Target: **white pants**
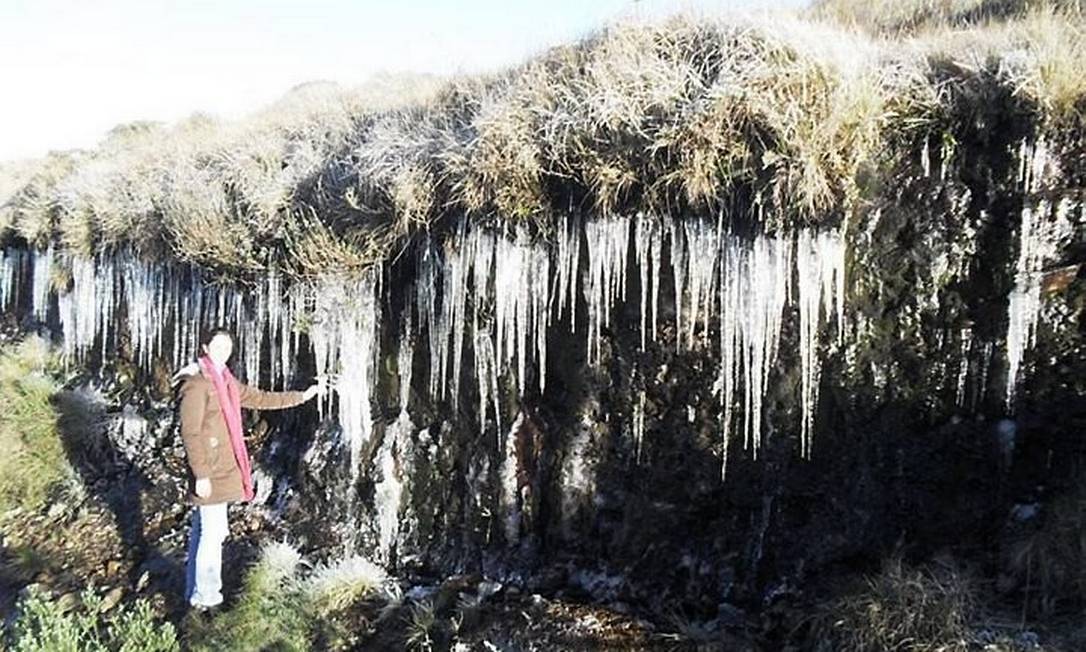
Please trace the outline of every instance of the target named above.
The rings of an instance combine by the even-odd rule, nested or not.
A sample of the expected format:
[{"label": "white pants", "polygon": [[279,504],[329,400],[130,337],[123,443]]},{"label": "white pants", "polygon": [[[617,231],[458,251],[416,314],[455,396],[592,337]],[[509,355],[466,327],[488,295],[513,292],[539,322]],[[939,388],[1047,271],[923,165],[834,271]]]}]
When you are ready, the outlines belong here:
[{"label": "white pants", "polygon": [[197,506],[193,513],[186,568],[186,591],[185,596],[190,605],[215,606],[221,603],[223,599],[221,592],[222,586],[221,574],[222,556],[222,545],[228,533],[227,502],[203,506]]}]

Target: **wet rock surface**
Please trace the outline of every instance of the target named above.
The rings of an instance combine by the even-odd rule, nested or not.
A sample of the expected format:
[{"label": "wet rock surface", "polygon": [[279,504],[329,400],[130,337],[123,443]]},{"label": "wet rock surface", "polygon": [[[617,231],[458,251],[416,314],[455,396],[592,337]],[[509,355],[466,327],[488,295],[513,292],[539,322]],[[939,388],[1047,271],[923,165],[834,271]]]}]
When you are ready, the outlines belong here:
[{"label": "wet rock surface", "polygon": [[[470,574],[505,586],[495,620],[541,611],[564,631],[600,636],[598,644],[654,645],[667,643],[630,614],[679,612],[692,622],[726,624],[713,631],[756,631],[768,645],[827,575],[872,570],[895,549],[917,560],[948,550],[982,560],[995,576],[1007,533],[1034,527],[1024,505],[1044,506],[1070,492],[1086,458],[1086,278],[1082,189],[1057,171],[1077,154],[1055,142],[1042,147],[1011,117],[1013,98],[996,97],[987,117],[1007,127],[998,131],[950,115],[959,146],[954,161],[933,160],[923,175],[911,158],[898,161],[867,192],[865,208],[840,224],[847,247],[844,323],[814,321],[820,336],[804,340],[810,305],[782,303],[776,357],[728,363],[721,342],[735,315],[699,322],[694,267],[675,264],[678,240],[668,240],[656,270],[658,327],[644,338],[646,277],[634,263],[598,269],[589,255],[573,268],[575,276],[629,287],[628,296],[611,300],[604,320],[593,283],[572,286],[572,304],[539,323],[524,285],[523,315],[509,321],[520,341],[510,349],[527,360],[514,372],[494,373],[494,343],[479,334],[504,322],[497,289],[458,305],[422,251],[433,246],[448,267],[458,248],[436,248],[469,232],[440,231],[387,270],[384,295],[364,297],[381,318],[365,324],[333,319],[299,336],[289,383],[299,386],[328,363],[308,354],[310,340],[343,338],[342,347],[313,343],[313,352],[349,357],[368,371],[341,384],[337,407],[363,396],[367,418],[348,424],[330,403],[248,417],[258,477],[258,504],[233,510],[226,582],[233,583],[257,541],[282,536],[321,560],[357,550],[402,577]],[[102,419],[98,436],[68,443],[88,498],[48,515],[13,515],[5,531],[6,585],[100,580],[104,588],[121,582],[176,599],[187,526],[184,462],[164,359],[150,369],[135,363],[137,344],[122,336],[103,367],[100,340],[87,350],[88,366],[58,399],[58,414]],[[528,620],[511,632],[480,622],[478,631],[520,646],[563,644]],[[76,513],[66,542],[21,541],[21,532],[43,531]],[[12,560],[24,546],[63,562],[32,574]],[[742,428],[756,394],[761,404],[757,449]],[[249,345],[275,358],[263,330],[242,337]],[[763,391],[726,394],[733,376]],[[1023,246],[1048,251],[1036,260],[1021,260]],[[754,284],[740,288],[753,296],[780,290]],[[1031,591],[1020,580],[1007,576],[1006,591]],[[546,368],[530,362],[540,347],[541,322]],[[559,605],[553,613],[529,600],[533,594]],[[260,367],[253,381],[286,379]],[[810,428],[810,457],[800,455],[805,426]],[[632,262],[639,242],[621,241]],[[709,283],[728,284],[710,265]],[[485,326],[457,332],[473,318]],[[65,547],[94,539],[93,549]],[[1028,228],[1027,216],[1050,230]],[[820,360],[813,376],[810,351]]]}]

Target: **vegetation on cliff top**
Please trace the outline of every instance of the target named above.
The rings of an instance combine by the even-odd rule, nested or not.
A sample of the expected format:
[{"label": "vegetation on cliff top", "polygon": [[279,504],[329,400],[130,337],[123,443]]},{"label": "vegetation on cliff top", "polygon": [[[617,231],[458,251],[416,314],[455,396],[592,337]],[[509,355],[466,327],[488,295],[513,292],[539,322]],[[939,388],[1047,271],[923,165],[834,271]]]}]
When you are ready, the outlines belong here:
[{"label": "vegetation on cliff top", "polygon": [[728,210],[734,219],[755,221],[766,228],[835,221],[863,204],[865,178],[889,157],[909,156],[926,142],[940,143],[970,88],[1000,86],[1016,98],[1035,131],[1066,141],[1081,131],[1086,110],[1086,78],[1079,64],[1086,54],[1081,4],[1073,0],[970,0],[863,3],[852,0],[822,0],[804,14],[767,19],[678,17],[651,23],[627,22],[610,26],[576,43],[553,48],[501,74],[447,79],[384,80],[352,91],[321,83],[301,86],[267,109],[235,124],[197,115],[172,126],[140,123],[117,127],[95,150],[52,153],[43,160],[0,167],[0,238],[41,247],[52,241],[81,255],[129,247],[147,256],[182,260],[236,277],[276,264],[297,275],[361,267],[388,257],[412,234],[432,227],[442,216],[466,212],[476,218],[528,219],[545,228],[554,212],[652,210],[674,215]]}]

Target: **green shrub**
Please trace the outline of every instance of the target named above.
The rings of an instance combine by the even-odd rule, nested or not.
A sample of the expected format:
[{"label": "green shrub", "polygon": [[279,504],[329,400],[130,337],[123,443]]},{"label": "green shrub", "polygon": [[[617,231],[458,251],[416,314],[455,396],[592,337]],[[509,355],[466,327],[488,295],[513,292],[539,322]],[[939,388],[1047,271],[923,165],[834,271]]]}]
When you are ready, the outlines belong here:
[{"label": "green shrub", "polygon": [[[83,609],[66,611],[60,601],[53,600],[46,594],[35,591],[19,603],[19,614],[14,626],[14,638],[11,648],[14,652],[87,652],[107,649],[99,636],[96,613]],[[92,593],[84,592],[84,604],[93,603]]]},{"label": "green shrub", "polygon": [[180,649],[172,623],[157,621],[149,603],[143,600],[138,600],[134,607],[121,613],[109,630],[114,649],[120,652],[168,652]]},{"label": "green shrub", "polygon": [[14,624],[10,650],[16,652],[176,652],[179,648],[173,624],[159,621],[148,603],[141,599],[130,605],[121,604],[116,607],[111,618],[107,620],[99,613],[101,600],[92,589],[85,589],[76,603],[69,607],[61,600],[52,599],[46,592],[34,590],[18,604],[19,614]]}]

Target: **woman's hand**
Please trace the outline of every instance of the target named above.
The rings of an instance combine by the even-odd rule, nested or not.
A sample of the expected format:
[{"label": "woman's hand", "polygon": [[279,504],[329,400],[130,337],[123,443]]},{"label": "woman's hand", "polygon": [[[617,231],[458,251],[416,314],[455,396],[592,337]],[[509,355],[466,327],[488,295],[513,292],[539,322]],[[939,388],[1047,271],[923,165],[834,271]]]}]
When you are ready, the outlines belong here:
[{"label": "woman's hand", "polygon": [[210,478],[198,478],[195,483],[195,492],[198,497],[203,498],[208,498],[211,494],[212,490]]},{"label": "woman's hand", "polygon": [[323,395],[327,390],[327,377],[323,375],[320,375],[316,377],[317,382],[304,391],[304,401],[308,401],[318,394]]},{"label": "woman's hand", "polygon": [[199,362],[191,362],[174,373],[171,379],[171,384],[175,383],[183,377],[196,374],[200,372]]}]

